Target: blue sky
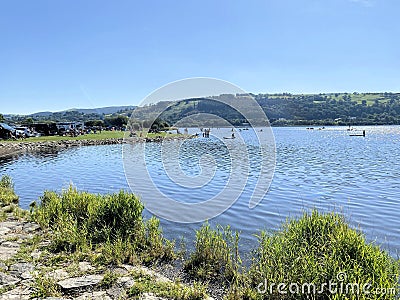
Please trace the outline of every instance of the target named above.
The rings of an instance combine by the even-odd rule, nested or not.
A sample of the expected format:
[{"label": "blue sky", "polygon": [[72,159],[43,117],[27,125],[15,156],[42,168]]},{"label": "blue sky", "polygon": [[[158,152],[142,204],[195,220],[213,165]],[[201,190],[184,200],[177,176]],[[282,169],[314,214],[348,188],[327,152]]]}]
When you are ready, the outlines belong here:
[{"label": "blue sky", "polygon": [[400,4],[398,0],[322,0],[176,1],[161,1],[25,0],[0,0],[0,113],[31,113],[39,111],[56,111],[74,107],[89,108],[105,106],[137,104],[152,91],[169,82],[189,77],[213,77],[229,81],[252,93],[283,92],[302,93],[352,91],[400,91],[400,27],[398,19]]}]

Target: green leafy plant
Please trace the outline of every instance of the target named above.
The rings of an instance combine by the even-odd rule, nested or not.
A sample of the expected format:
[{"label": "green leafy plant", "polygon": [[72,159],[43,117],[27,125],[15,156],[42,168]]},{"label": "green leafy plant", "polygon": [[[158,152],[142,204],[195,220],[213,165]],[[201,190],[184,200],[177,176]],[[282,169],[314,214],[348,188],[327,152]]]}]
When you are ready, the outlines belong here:
[{"label": "green leafy plant", "polygon": [[55,280],[46,276],[43,274],[38,274],[34,279],[33,286],[32,284],[33,290],[32,296],[41,299],[48,297],[54,297],[61,296],[61,293],[59,288]]},{"label": "green leafy plant", "polygon": [[340,215],[333,213],[323,214],[314,210],[310,213],[304,213],[301,218],[289,221],[283,225],[281,230],[272,234],[262,232],[259,237],[259,246],[255,253],[254,259],[248,274],[247,288],[242,288],[242,295],[254,299],[307,299],[311,296],[315,299],[355,299],[356,295],[360,299],[394,299],[395,295],[388,294],[379,296],[362,294],[358,295],[352,294],[333,294],[326,289],[317,294],[301,293],[280,293],[276,287],[271,290],[268,284],[266,293],[257,293],[257,287],[265,282],[277,285],[284,284],[288,287],[291,283],[300,286],[304,284],[314,284],[319,291],[321,286],[330,282],[359,285],[370,284],[371,290],[382,289],[390,290],[397,287],[399,275],[399,262],[394,259],[387,253],[374,244],[369,244],[365,241],[365,237],[358,231],[351,228]]},{"label": "green leafy plant", "polygon": [[185,264],[185,269],[193,276],[200,279],[221,279],[222,277],[230,282],[237,276],[241,262],[238,249],[239,239],[239,234],[232,232],[229,226],[223,227],[218,225],[216,229],[212,229],[208,223],[205,223],[196,233],[195,249]]},{"label": "green leafy plant", "polygon": [[104,289],[110,288],[111,286],[117,282],[119,276],[118,275],[118,274],[111,272],[113,271],[108,270],[104,275],[104,276],[99,285]]},{"label": "green leafy plant", "polygon": [[135,195],[122,191],[113,194],[101,195],[96,195],[85,192],[80,192],[71,186],[60,194],[46,191],[41,199],[41,204],[33,206],[32,218],[42,226],[52,230],[52,242],[50,248],[53,252],[65,251],[72,252],[98,249],[101,254],[97,257],[97,261],[112,263],[130,262],[134,261],[149,262],[160,260],[174,259],[174,243],[165,239],[159,225],[159,221],[155,218],[145,221],[142,216],[144,206]]},{"label": "green leafy plant", "polygon": [[1,177],[0,182],[0,206],[4,206],[12,204],[18,204],[19,197],[15,194],[14,189],[14,184],[11,177],[7,175],[5,175]]}]

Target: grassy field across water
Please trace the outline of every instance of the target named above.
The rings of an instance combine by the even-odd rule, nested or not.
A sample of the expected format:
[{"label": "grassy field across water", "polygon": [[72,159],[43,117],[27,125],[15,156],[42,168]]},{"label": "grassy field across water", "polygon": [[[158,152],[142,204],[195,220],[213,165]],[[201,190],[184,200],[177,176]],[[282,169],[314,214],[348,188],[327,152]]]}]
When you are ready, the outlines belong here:
[{"label": "grassy field across water", "polygon": [[[24,142],[42,142],[59,141],[90,140],[98,140],[117,139],[121,139],[128,136],[128,133],[123,131],[102,131],[100,134],[100,132],[81,135],[75,137],[69,136],[48,136],[32,137],[24,139],[12,140],[5,140],[1,142],[17,143]],[[145,138],[168,137],[172,138],[183,135],[171,134],[166,132],[154,133],[146,133],[142,132],[142,137]],[[137,137],[140,137],[140,132],[137,132]]]}]

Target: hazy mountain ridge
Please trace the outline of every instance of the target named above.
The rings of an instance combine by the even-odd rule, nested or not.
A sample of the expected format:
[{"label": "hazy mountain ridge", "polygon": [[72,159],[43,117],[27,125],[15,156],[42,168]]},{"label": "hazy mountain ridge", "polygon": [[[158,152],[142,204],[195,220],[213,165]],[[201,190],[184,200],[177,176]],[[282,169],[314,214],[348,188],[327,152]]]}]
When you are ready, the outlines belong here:
[{"label": "hazy mountain ridge", "polygon": [[28,124],[34,122],[70,122],[72,121],[85,122],[93,120],[99,120],[114,119],[119,117],[125,118],[130,115],[132,111],[137,107],[133,106],[107,106],[109,107],[104,107],[89,109],[77,109],[75,108],[57,112],[52,112],[48,111],[38,112],[32,114],[26,115],[15,115],[5,114],[3,117],[0,113],[0,120],[3,119],[7,122],[11,124]]},{"label": "hazy mountain ridge", "polygon": [[136,108],[136,106],[112,106],[96,108],[74,108],[66,110],[54,112],[47,111],[43,112],[39,112],[28,115],[28,116],[33,117],[41,116],[42,117],[48,116],[54,113],[76,112],[86,114],[100,114],[98,115],[105,114],[111,114],[116,113],[120,111],[131,110],[132,110]]}]

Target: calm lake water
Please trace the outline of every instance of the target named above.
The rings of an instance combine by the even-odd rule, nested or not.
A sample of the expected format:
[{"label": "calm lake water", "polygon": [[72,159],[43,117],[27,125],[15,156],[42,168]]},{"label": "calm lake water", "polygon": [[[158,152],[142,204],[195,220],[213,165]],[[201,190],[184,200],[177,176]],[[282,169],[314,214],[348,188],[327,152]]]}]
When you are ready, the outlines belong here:
[{"label": "calm lake water", "polygon": [[[400,126],[381,126],[379,127],[363,127],[366,131],[366,137],[351,137],[344,127],[329,127],[323,130],[307,130],[303,128],[273,128],[276,144],[277,157],[275,173],[270,189],[260,204],[255,209],[249,209],[248,202],[254,183],[252,172],[257,173],[257,154],[251,154],[255,164],[251,163],[249,180],[243,195],[228,211],[209,221],[211,223],[230,224],[233,229],[241,232],[243,253],[257,246],[255,235],[262,229],[271,231],[276,229],[289,217],[294,217],[309,209],[316,208],[325,211],[336,211],[344,214],[353,227],[360,228],[365,234],[369,241],[375,241],[397,258],[400,252]],[[129,190],[124,171],[121,145],[110,145],[70,149],[51,154],[47,153],[22,155],[18,158],[0,160],[0,175],[8,174],[14,179],[16,192],[20,197],[20,205],[27,209],[31,201],[38,200],[45,190],[60,191],[72,183],[81,190],[97,193],[105,193],[117,191],[121,189]],[[192,149],[182,159],[181,165],[186,172],[196,174],[199,165],[192,163],[202,154],[206,153],[208,149],[218,147],[218,140],[200,138],[189,141],[188,148]],[[217,163],[219,167],[212,181],[205,190],[196,191],[193,197],[200,198],[217,193],[227,180],[228,172],[224,166],[226,162],[223,146],[218,151]],[[194,236],[194,232],[201,224],[179,224],[161,220],[166,237],[180,239],[183,235],[190,246]],[[178,186],[169,183],[160,172],[162,165],[157,159],[155,150],[151,170],[166,192],[175,195],[181,194]],[[247,137],[246,141],[251,145],[252,130],[240,132]],[[230,135],[230,129],[220,129],[223,135]]]}]

